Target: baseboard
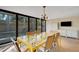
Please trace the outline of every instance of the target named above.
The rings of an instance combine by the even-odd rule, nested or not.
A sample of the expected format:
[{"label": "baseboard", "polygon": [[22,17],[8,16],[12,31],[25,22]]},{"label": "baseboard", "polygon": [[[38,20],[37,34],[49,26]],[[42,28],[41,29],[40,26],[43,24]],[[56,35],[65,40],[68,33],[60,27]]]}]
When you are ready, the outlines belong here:
[{"label": "baseboard", "polygon": [[79,38],[72,37],[64,36],[60,36],[63,37],[68,38],[75,39],[79,40]]}]

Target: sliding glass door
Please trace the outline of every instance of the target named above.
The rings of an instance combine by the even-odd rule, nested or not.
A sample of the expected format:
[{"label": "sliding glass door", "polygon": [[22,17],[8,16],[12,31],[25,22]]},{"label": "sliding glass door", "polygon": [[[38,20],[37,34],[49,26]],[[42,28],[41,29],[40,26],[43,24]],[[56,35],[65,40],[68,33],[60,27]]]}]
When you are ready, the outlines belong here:
[{"label": "sliding glass door", "polygon": [[36,40],[36,34],[35,36],[36,32],[36,19],[34,18],[29,17],[29,31],[28,35],[29,37],[29,41],[32,42]]},{"label": "sliding glass door", "polygon": [[[44,20],[42,20],[39,18],[34,17],[21,14],[9,11],[5,10],[1,10],[0,8],[0,46],[1,44],[5,44],[12,41],[11,40],[10,38],[12,38],[16,40],[16,37],[21,36],[19,37],[23,36],[21,37],[25,36],[29,36],[28,35],[27,33],[29,32],[33,35],[34,35],[33,38],[34,39],[35,37],[35,40],[37,36],[35,35],[33,34],[40,33],[41,35],[41,32],[46,32],[46,21]],[[26,38],[29,39],[29,37]]]},{"label": "sliding glass door", "polygon": [[37,33],[41,33],[41,19],[37,19]]},{"label": "sliding glass door", "polygon": [[42,29],[41,27],[42,35],[42,39],[46,39],[46,21],[44,20],[43,19],[41,23]]},{"label": "sliding glass door", "polygon": [[14,38],[15,40],[16,36],[16,15],[14,14],[9,13],[0,11],[0,44],[7,43],[5,42],[10,42],[11,41],[10,37]]},{"label": "sliding glass door", "polygon": [[42,20],[42,25],[41,23],[42,27],[41,30],[42,32],[46,32],[46,20]]},{"label": "sliding glass door", "polygon": [[30,28],[30,32],[36,32],[36,19],[35,18],[31,18],[28,20],[30,20],[29,24],[30,22],[29,26]]},{"label": "sliding glass door", "polygon": [[28,17],[24,16],[18,15],[18,36],[22,36],[26,35],[26,34],[28,31]]}]

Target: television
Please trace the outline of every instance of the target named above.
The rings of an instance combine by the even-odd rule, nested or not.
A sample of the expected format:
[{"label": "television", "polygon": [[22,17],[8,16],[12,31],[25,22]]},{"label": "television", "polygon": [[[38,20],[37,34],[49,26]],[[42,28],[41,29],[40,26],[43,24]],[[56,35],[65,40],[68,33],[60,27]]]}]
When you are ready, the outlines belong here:
[{"label": "television", "polygon": [[63,21],[65,22],[61,22],[61,26],[68,26],[66,27],[71,26],[72,26],[72,22],[70,21]]}]

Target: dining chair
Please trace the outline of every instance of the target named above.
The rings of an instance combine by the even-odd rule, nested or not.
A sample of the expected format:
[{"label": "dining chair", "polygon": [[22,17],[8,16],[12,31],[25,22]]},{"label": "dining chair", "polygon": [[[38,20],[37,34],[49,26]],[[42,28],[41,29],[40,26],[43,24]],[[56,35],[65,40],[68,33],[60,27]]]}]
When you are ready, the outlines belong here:
[{"label": "dining chair", "polygon": [[60,40],[59,42],[60,38],[60,33],[58,31],[56,34],[55,32],[55,37],[53,47],[54,45],[54,50],[59,49],[60,45]]},{"label": "dining chair", "polygon": [[[46,41],[45,46],[40,47],[39,50],[39,51],[46,52],[51,52],[49,51],[53,48],[53,44],[52,46],[53,42],[54,44],[55,34],[54,34],[50,36],[48,36]],[[42,49],[41,50],[41,48],[42,48]]]},{"label": "dining chair", "polygon": [[27,33],[28,41],[32,41],[34,37],[34,34],[36,33],[32,32],[27,32],[26,35]]},{"label": "dining chair", "polygon": [[15,41],[11,36],[10,38],[13,43],[13,44],[18,52],[22,52],[21,51],[17,43],[17,41]]},{"label": "dining chair", "polygon": [[[27,40],[23,40],[21,37],[17,37],[17,43],[21,51],[24,52],[28,51],[32,52],[33,51],[32,46]],[[22,48],[22,49],[21,50],[21,48]]]},{"label": "dining chair", "polygon": [[53,47],[54,40],[55,38],[55,34],[51,35],[53,36],[48,36],[45,47],[45,50],[43,51],[50,51]]}]

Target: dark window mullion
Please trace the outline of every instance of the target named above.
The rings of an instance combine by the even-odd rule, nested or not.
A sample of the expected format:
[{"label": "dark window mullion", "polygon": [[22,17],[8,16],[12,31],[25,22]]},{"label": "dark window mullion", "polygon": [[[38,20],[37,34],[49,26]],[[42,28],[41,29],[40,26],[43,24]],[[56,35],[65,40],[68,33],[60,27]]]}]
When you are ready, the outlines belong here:
[{"label": "dark window mullion", "polygon": [[[16,13],[16,40],[17,42],[18,32],[18,15]],[[21,51],[17,43],[15,43],[19,52],[21,52]]]},{"label": "dark window mullion", "polygon": [[[16,15],[16,38],[18,37],[18,15]],[[17,40],[18,39],[16,39],[16,40]]]},{"label": "dark window mullion", "polygon": [[28,32],[30,32],[30,17],[28,17]]},{"label": "dark window mullion", "polygon": [[36,33],[37,31],[37,20],[39,19],[36,19]]}]

